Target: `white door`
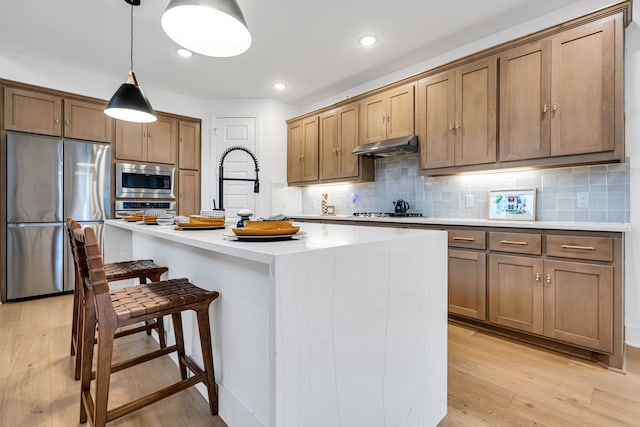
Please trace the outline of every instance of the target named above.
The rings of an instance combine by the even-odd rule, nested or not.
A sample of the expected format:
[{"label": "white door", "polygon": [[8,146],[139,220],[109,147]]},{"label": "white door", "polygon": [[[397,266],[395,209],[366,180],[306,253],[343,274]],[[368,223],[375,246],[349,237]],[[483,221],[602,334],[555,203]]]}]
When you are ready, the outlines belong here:
[{"label": "white door", "polygon": [[[216,125],[214,129],[216,140],[216,168],[220,165],[221,156],[228,149],[234,146],[242,146],[256,154],[256,117],[217,117]],[[255,213],[256,209],[256,193],[254,193],[254,183],[249,181],[231,181],[225,180],[223,188],[225,215],[229,218],[235,218],[239,209],[249,209]],[[252,158],[246,152],[237,150],[229,153],[224,160],[224,178],[255,178],[255,166]]]}]

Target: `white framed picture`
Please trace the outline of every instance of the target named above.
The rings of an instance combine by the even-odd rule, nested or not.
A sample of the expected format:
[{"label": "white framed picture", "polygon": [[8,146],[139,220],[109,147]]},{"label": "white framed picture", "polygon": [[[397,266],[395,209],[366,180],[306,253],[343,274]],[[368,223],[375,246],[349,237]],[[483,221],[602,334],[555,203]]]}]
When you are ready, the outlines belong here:
[{"label": "white framed picture", "polygon": [[536,188],[517,188],[515,189],[507,189],[493,190],[489,191],[489,206],[488,219],[492,220],[518,220],[535,221],[536,201]]}]

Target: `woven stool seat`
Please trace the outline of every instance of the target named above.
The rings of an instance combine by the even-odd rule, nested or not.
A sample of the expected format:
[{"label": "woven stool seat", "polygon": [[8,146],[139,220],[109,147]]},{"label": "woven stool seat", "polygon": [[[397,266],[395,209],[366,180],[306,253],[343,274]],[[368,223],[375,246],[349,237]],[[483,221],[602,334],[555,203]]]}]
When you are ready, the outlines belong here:
[{"label": "woven stool seat", "polygon": [[109,263],[105,264],[105,268],[108,281],[115,281],[136,278],[143,276],[151,276],[158,277],[169,270],[167,267],[159,266],[149,259],[145,259],[143,260],[137,260]]},{"label": "woven stool seat", "polygon": [[159,312],[163,312],[192,304],[214,300],[219,296],[218,292],[204,290],[192,284],[185,278],[181,278],[123,288],[110,291],[111,302],[116,315],[120,321],[126,322],[126,319],[130,319]]}]

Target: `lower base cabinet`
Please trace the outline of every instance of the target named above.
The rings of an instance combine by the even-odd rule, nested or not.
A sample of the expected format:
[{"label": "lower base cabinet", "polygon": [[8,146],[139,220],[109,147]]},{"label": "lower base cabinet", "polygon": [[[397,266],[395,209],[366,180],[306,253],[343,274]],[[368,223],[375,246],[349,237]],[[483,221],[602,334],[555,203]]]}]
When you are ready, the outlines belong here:
[{"label": "lower base cabinet", "polygon": [[449,312],[468,317],[480,320],[486,320],[486,253],[450,249],[448,261],[448,308]]}]

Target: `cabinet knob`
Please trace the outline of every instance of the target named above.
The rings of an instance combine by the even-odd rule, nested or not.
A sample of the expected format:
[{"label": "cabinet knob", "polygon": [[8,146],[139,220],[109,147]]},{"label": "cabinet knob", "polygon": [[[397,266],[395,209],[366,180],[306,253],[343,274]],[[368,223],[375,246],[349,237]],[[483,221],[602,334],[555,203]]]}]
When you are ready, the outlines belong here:
[{"label": "cabinet knob", "polygon": [[59,124],[60,122],[60,120],[57,116],[54,120],[55,124]]},{"label": "cabinet knob", "polygon": [[543,109],[542,111],[543,113],[547,113],[548,109],[548,105],[546,103],[543,105]]},{"label": "cabinet knob", "polygon": [[541,278],[541,274],[540,273],[536,273],[535,276],[535,280],[536,282],[540,282]]},{"label": "cabinet knob", "polygon": [[70,125],[70,120],[68,119],[65,120],[65,125],[68,126]]},{"label": "cabinet knob", "polygon": [[554,113],[555,112],[558,110],[558,104],[555,102],[554,101],[552,109]]},{"label": "cabinet knob", "polygon": [[391,115],[389,114],[387,114],[387,123],[390,123],[391,117]]},{"label": "cabinet knob", "polygon": [[450,131],[454,130],[454,126],[453,123],[449,123],[449,129]]},{"label": "cabinet knob", "polygon": [[459,129],[461,128],[461,124],[458,122],[456,122],[455,129]]},{"label": "cabinet knob", "polygon": [[147,137],[151,138],[151,133],[149,130],[147,133]]},{"label": "cabinet knob", "polygon": [[552,277],[551,274],[547,274],[546,277],[546,282],[547,284],[551,284]]}]

